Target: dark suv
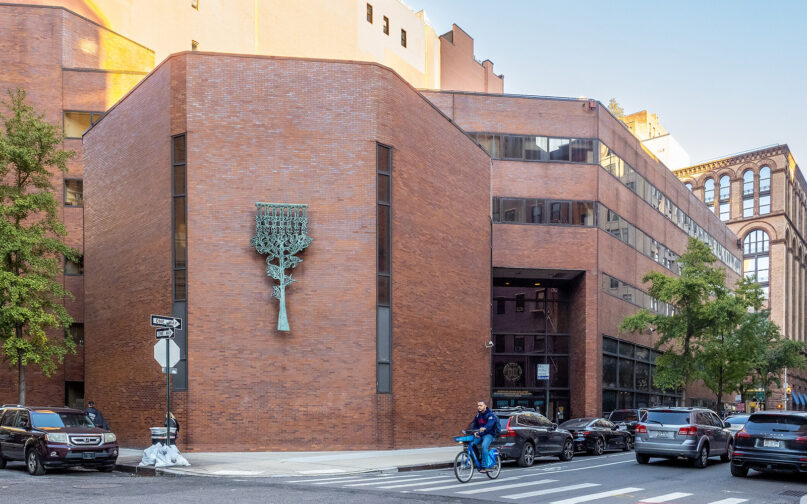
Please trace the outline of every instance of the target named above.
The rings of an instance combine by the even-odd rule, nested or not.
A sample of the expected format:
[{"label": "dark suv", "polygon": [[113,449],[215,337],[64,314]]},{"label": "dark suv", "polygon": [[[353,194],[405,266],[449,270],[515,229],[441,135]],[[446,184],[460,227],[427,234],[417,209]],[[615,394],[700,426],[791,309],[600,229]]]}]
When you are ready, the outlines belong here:
[{"label": "dark suv", "polygon": [[574,446],[572,436],[568,431],[559,428],[544,416],[534,411],[520,408],[492,410],[499,420],[501,430],[497,438],[490,446],[499,449],[502,460],[516,460],[520,466],[525,467],[531,466],[536,457],[547,456],[558,456],[560,460],[565,461],[571,460],[574,455]]},{"label": "dark suv", "polygon": [[751,414],[743,428],[733,436],[735,444],[731,468],[732,475],[739,477],[746,477],[750,468],[759,471],[806,473],[807,469],[807,412],[772,411]]},{"label": "dark suv", "polygon": [[34,407],[14,406],[5,408],[0,419],[0,468],[4,468],[8,461],[25,461],[29,474],[42,475],[49,468],[80,466],[98,469],[105,472],[113,470],[117,459],[119,448],[114,434],[106,430],[95,427],[92,422],[82,411],[61,407]]}]

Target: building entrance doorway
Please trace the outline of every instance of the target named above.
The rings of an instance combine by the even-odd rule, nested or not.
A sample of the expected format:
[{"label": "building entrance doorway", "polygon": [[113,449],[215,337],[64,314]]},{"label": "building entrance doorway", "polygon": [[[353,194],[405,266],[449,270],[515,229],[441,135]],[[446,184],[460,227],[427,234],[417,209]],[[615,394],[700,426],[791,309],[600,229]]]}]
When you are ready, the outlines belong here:
[{"label": "building entrance doorway", "polygon": [[84,381],[65,381],[65,405],[68,407],[80,410],[84,410]]}]

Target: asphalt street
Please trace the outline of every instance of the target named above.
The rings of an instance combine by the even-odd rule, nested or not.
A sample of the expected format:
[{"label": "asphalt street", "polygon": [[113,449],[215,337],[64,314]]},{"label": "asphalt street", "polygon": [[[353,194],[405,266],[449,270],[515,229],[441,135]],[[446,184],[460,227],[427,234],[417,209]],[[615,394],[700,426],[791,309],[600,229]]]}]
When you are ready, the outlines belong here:
[{"label": "asphalt street", "polygon": [[76,470],[53,471],[42,477],[29,477],[21,463],[10,464],[6,470],[0,470],[0,503],[82,502],[149,503],[227,503],[258,502],[303,504],[308,503],[383,503],[490,502],[560,504],[636,504],[640,503],[693,504],[797,504],[807,492],[807,482],[798,476],[768,475],[751,471],[749,479],[730,476],[728,464],[712,458],[707,469],[697,469],[682,461],[666,461],[653,459],[649,465],[638,465],[631,452],[609,454],[600,457],[578,456],[569,462],[560,462],[555,459],[540,459],[529,469],[506,463],[498,480],[491,480],[483,474],[475,474],[470,483],[458,483],[450,469],[364,475],[272,478],[202,477],[140,477],[119,473],[103,474],[92,471]]}]

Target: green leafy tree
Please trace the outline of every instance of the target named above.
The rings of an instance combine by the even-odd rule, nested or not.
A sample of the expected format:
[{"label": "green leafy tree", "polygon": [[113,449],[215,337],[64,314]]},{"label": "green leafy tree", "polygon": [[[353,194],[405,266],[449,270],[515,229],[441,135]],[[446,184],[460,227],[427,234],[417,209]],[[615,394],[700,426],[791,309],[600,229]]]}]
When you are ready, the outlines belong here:
[{"label": "green leafy tree", "polygon": [[643,278],[643,282],[650,282],[649,295],[672,306],[675,312],[671,315],[656,314],[644,309],[624,319],[619,329],[631,332],[652,329],[660,335],[655,348],[665,347],[665,353],[657,358],[654,384],[664,390],[683,389],[682,400],[686,405],[686,388],[698,374],[696,356],[702,342],[714,322],[714,314],[704,306],[715,293],[725,292],[725,273],[721,268],[714,266],[716,259],[706,243],[690,237],[686,253],[679,258],[681,273],[679,277],[670,276],[657,272],[648,273]]},{"label": "green leafy tree", "polygon": [[0,257],[0,337],[4,360],[19,370],[19,404],[25,404],[26,392],[25,367],[34,363],[49,377],[68,351],[75,352],[75,345],[70,337],[48,337],[48,330],[59,328],[68,329],[72,321],[63,304],[64,299],[71,296],[59,282],[63,256],[74,261],[78,259],[79,252],[66,246],[63,241],[66,231],[58,216],[58,204],[51,181],[53,168],[65,173],[67,161],[75,152],[60,150],[61,133],[25,102],[25,91],[19,90],[8,92],[9,100],[2,102],[8,114],[0,114]]},{"label": "green leafy tree", "polygon": [[608,109],[615,117],[621,121],[623,121],[624,115],[624,109],[620,105],[615,98],[610,98],[608,105]]},{"label": "green leafy tree", "polygon": [[768,397],[768,390],[773,384],[781,388],[784,369],[789,368],[803,369],[805,365],[805,347],[803,342],[782,338],[778,325],[770,319],[769,309],[748,315],[751,320],[749,324],[755,336],[750,350],[752,358],[753,382],[761,388],[766,398]]}]

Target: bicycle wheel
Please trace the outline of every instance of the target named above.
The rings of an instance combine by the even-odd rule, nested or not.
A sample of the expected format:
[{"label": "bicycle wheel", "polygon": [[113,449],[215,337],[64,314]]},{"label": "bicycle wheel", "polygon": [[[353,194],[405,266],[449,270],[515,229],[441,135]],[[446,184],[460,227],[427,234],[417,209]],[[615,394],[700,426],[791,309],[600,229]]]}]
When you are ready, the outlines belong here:
[{"label": "bicycle wheel", "polygon": [[500,473],[501,469],[501,457],[497,454],[494,465],[490,468],[488,470],[485,474],[491,479],[497,479]]},{"label": "bicycle wheel", "polygon": [[456,456],[454,462],[454,472],[455,476],[461,483],[465,483],[471,480],[474,471],[474,467],[473,463],[469,457],[467,451],[463,451]]}]

